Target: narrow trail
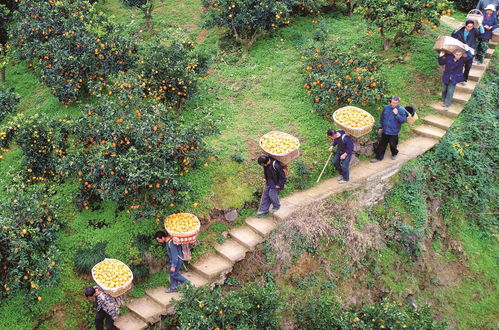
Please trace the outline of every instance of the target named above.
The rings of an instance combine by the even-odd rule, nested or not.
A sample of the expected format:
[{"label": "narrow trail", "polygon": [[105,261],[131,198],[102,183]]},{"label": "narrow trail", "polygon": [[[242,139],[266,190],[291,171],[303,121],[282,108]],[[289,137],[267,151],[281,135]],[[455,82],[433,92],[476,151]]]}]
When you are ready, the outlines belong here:
[{"label": "narrow trail", "polygon": [[[489,48],[483,65],[473,64],[467,86],[457,85],[452,104],[448,111],[444,110],[440,101],[429,106],[439,114],[429,115],[421,119],[425,123],[411,128],[417,135],[399,145],[399,157],[394,161],[386,157],[384,161],[376,163],[363,161],[351,169],[351,180],[346,184],[339,184],[336,178],[328,179],[313,187],[303,191],[297,192],[282,198],[280,210],[274,214],[272,218],[247,218],[244,225],[229,231],[229,236],[223,244],[215,246],[216,253],[206,256],[190,266],[191,270],[183,274],[195,286],[222,284],[227,276],[232,270],[235,263],[244,259],[247,252],[252,251],[270,235],[280,221],[284,221],[294,213],[314,202],[322,200],[336,194],[366,186],[369,182],[384,181],[388,180],[401,169],[404,164],[431,149],[446,133],[448,129],[463,109],[490,63],[490,59],[497,46],[498,40],[489,44]],[[173,314],[172,299],[180,299],[180,293],[165,293],[165,286],[146,290],[146,295],[140,298],[130,300],[127,305],[130,312],[119,317],[115,324],[120,330],[141,330],[161,321],[161,316]],[[461,22],[444,15],[441,21],[455,28]]]}]

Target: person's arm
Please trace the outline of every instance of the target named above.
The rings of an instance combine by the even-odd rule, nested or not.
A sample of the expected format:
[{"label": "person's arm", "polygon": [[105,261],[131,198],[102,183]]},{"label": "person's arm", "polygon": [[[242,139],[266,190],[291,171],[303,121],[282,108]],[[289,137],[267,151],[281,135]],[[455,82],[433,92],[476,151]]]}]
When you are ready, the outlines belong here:
[{"label": "person's arm", "polygon": [[[170,268],[175,268],[175,266],[178,260],[179,256],[178,250],[176,245],[171,240],[167,243],[170,251],[170,258],[169,265],[170,263]],[[173,246],[171,245],[172,243],[173,245]],[[174,270],[175,272],[175,269]]]},{"label": "person's arm", "polygon": [[438,64],[441,65],[445,65],[446,63],[446,59],[445,52],[443,51],[441,51],[438,58]]},{"label": "person's arm", "polygon": [[484,34],[485,30],[484,29],[483,24],[480,24],[479,28],[478,29],[478,35],[480,35]]},{"label": "person's arm", "polygon": [[400,106],[398,108],[398,112],[395,116],[396,120],[397,120],[401,123],[403,123],[407,121],[407,110],[404,108]]},{"label": "person's arm", "polygon": [[116,320],[119,314],[119,302],[114,298],[107,294],[104,294],[102,308],[106,313],[110,315],[114,322]]},{"label": "person's arm", "polygon": [[383,126],[383,115],[385,111],[386,107],[386,105],[381,112],[380,117],[380,127],[381,129],[385,128]]},{"label": "person's arm", "polygon": [[345,138],[346,146],[346,154],[349,155],[353,154],[353,151],[354,147],[352,139],[348,136]]}]

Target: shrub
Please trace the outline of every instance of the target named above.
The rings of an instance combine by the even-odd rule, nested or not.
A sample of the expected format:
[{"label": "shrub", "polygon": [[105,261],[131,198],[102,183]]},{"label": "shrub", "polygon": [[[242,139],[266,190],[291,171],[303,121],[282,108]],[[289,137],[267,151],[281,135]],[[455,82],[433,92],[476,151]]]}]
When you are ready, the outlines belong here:
[{"label": "shrub", "polygon": [[171,109],[173,108],[178,112],[181,106],[196,90],[197,82],[200,76],[206,72],[207,68],[207,58],[194,52],[192,42],[184,42],[174,41],[168,46],[164,46],[159,42],[152,44],[144,50],[144,55],[140,62],[138,73],[139,73],[137,82],[142,88],[144,97],[151,97],[166,105]]},{"label": "shrub", "polygon": [[446,0],[359,0],[356,11],[375,29],[379,31],[383,40],[383,46],[384,50],[388,50],[394,42],[398,43],[404,38],[412,34],[420,32],[425,24],[433,24],[432,27],[436,30],[440,23],[439,19],[442,14],[451,14],[450,3]]},{"label": "shrub", "polygon": [[307,89],[307,94],[313,99],[315,111],[322,115],[329,115],[335,108],[350,104],[354,104],[364,107],[368,104],[373,104],[381,101],[388,84],[380,72],[381,65],[376,57],[371,54],[347,54],[335,51],[333,46],[322,42],[321,44],[307,49],[302,56],[307,74],[305,78],[304,88]]},{"label": "shrub", "polygon": [[277,312],[280,305],[278,292],[274,284],[269,284],[261,286],[252,283],[244,285],[241,289],[224,294],[219,286],[213,290],[208,287],[195,288],[189,285],[183,286],[181,290],[183,294],[181,299],[173,302],[175,310],[175,317],[181,329],[195,328],[196,329],[213,329],[217,328],[224,329],[234,328],[239,329],[279,329]]},{"label": "shrub", "polygon": [[12,88],[5,90],[1,88],[0,89],[0,122],[9,114],[14,112],[15,108],[19,102],[20,100],[19,96],[16,94],[14,88]]},{"label": "shrub", "polygon": [[476,8],[476,4],[479,2],[475,0],[452,0],[452,1],[458,9],[464,11],[468,11],[472,9]]},{"label": "shrub", "polygon": [[319,298],[311,298],[302,305],[298,305],[295,309],[295,316],[300,329],[348,329],[352,328],[369,329],[400,329],[404,328],[413,329],[446,329],[445,324],[439,322],[433,321],[429,305],[423,306],[416,310],[408,306],[384,301],[379,303],[364,305],[359,308],[351,308],[343,312],[340,306],[332,299],[326,296]]},{"label": "shrub", "polygon": [[148,0],[123,0],[123,2],[126,6],[133,7],[140,7],[147,3]]},{"label": "shrub", "polygon": [[111,24],[103,14],[97,13],[83,0],[43,1],[28,0],[22,2],[16,15],[16,22],[10,30],[10,37],[15,56],[19,59],[28,61],[30,66],[39,74],[41,83],[49,86],[56,97],[63,103],[67,105],[88,93],[91,88],[97,88],[107,84],[107,77],[114,73],[127,70],[134,65],[136,52],[135,45],[115,32],[116,27]]},{"label": "shrub", "polygon": [[268,0],[203,0],[203,5],[206,11],[205,20],[205,27],[216,27],[226,28],[229,35],[235,39],[238,43],[248,48],[260,37],[267,33],[272,31],[281,25],[288,24],[290,11],[289,4],[284,1]]},{"label": "shrub", "polygon": [[117,97],[104,99],[98,104],[87,107],[84,116],[75,122],[73,130],[75,146],[61,164],[58,171],[77,178],[80,183],[78,204],[86,209],[102,200],[110,200],[118,202],[121,207],[128,206],[127,212],[137,211],[139,215],[156,215],[156,207],[174,205],[188,199],[188,185],[180,179],[196,164],[197,158],[203,154],[202,138],[214,131],[213,123],[203,122],[198,125],[181,126],[167,109],[159,104],[131,96],[142,92],[132,89],[116,90]]},{"label": "shrub", "polygon": [[55,283],[55,277],[58,272],[59,251],[54,244],[59,226],[55,217],[54,207],[47,203],[47,196],[37,190],[20,191],[16,188],[15,194],[16,198],[1,204],[0,212],[0,256],[2,266],[0,270],[0,283],[3,296],[24,290],[37,297],[37,290]]},{"label": "shrub", "polygon": [[76,251],[74,257],[74,262],[76,271],[81,274],[86,275],[91,275],[91,270],[96,264],[100,262],[106,258],[105,249],[107,244],[102,242],[98,242],[92,248],[81,248]]}]

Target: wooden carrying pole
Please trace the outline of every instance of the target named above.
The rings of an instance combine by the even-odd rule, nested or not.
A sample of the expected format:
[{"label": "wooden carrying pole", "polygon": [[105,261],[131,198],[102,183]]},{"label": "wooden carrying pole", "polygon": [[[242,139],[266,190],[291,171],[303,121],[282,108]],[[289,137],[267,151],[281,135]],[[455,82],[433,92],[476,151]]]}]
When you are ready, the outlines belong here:
[{"label": "wooden carrying pole", "polygon": [[333,154],[334,153],[330,153],[330,154],[320,174],[316,182],[317,183],[319,182],[326,168],[330,161],[331,157]]}]

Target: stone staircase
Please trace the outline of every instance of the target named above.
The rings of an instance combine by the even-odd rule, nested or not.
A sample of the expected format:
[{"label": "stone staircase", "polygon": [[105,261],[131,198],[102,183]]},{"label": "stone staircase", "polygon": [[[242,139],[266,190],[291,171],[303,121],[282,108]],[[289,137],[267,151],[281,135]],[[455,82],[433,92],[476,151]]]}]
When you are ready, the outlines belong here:
[{"label": "stone staircase", "polygon": [[[201,260],[191,265],[191,271],[182,274],[195,286],[222,284],[227,274],[231,272],[235,263],[244,259],[247,252],[255,250],[256,246],[264,241],[276,227],[278,221],[283,221],[294,213],[313,202],[319,201],[338,193],[363,187],[370,182],[385,181],[398,172],[405,163],[429,150],[443,137],[455,119],[461,112],[490,63],[490,59],[497,45],[497,39],[490,43],[490,48],[482,65],[473,64],[468,82],[465,86],[457,85],[452,106],[445,110],[440,101],[429,106],[439,114],[428,115],[422,118],[424,124],[413,127],[413,131],[419,135],[399,144],[399,156],[395,161],[387,160],[376,163],[363,162],[351,169],[351,179],[348,183],[339,185],[336,178],[328,179],[305,191],[294,193],[281,199],[281,207],[279,211],[273,214],[273,218],[257,218],[251,217],[245,220],[245,225],[230,230],[227,238],[224,243],[215,245],[216,253],[205,257]],[[115,324],[118,329],[125,330],[142,330],[160,321],[162,316],[173,314],[173,307],[171,301],[180,297],[180,293],[166,293],[164,286],[146,290],[146,295],[140,298],[130,300],[126,305],[130,312],[119,317]],[[461,22],[445,15],[441,20],[449,25],[455,26]]]}]

